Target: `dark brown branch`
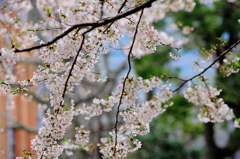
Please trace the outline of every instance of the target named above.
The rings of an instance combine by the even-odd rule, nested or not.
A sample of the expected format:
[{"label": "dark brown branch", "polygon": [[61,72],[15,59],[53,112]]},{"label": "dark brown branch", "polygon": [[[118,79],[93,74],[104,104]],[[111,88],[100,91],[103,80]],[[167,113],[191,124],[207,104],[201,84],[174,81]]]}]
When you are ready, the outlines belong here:
[{"label": "dark brown branch", "polygon": [[[82,41],[80,45],[78,52],[77,50],[77,55],[76,55],[71,67],[69,71],[68,77],[67,78],[65,82],[64,89],[62,94],[62,98],[64,98],[67,88],[67,85],[70,78],[72,74],[72,72],[76,63],[76,62],[81,50],[82,50],[85,39],[85,34],[93,30],[93,27],[91,27],[91,28],[85,31],[82,35]],[[42,153],[41,157],[39,158],[42,158],[44,154]],[[64,104],[62,102],[61,101],[60,105]],[[51,137],[51,134],[48,136]],[[46,149],[45,147],[44,152]],[[57,112],[58,114],[58,111]]]},{"label": "dark brown branch", "polygon": [[66,90],[67,90],[67,85],[70,78],[72,74],[72,72],[77,61],[77,59],[83,47],[83,46],[85,39],[85,34],[93,30],[95,28],[92,27],[86,31],[82,34],[82,41],[80,45],[78,52],[77,50],[77,55],[76,55],[71,67],[66,80],[63,93],[62,96],[64,98]]},{"label": "dark brown branch", "polygon": [[19,50],[17,49],[16,48],[15,53],[26,52],[27,52],[44,47],[51,45],[56,42],[60,39],[64,37],[74,30],[78,28],[85,28],[91,26],[93,30],[94,29],[98,27],[100,27],[112,22],[114,22],[120,19],[135,13],[141,10],[150,6],[155,0],[150,0],[134,8],[123,13],[121,13],[115,16],[116,17],[106,18],[100,21],[95,22],[83,23],[74,25],[61,34],[56,37],[52,40],[44,44],[39,45],[24,49]]},{"label": "dark brown branch", "polygon": [[123,8],[126,4],[126,2],[129,0],[124,0],[124,1],[118,11],[119,14]]},{"label": "dark brown branch", "polygon": [[100,0],[101,6],[100,19],[102,20],[103,15],[104,13],[103,9],[105,1],[106,0]]},{"label": "dark brown branch", "polygon": [[128,78],[131,71],[131,58],[133,47],[135,43],[136,39],[136,36],[138,32],[138,27],[140,23],[144,10],[144,8],[141,12],[138,22],[137,21],[136,29],[134,34],[133,39],[128,55],[128,65],[129,67],[126,77],[124,78],[122,91],[121,94],[117,108],[116,118],[115,127],[114,125],[115,131],[115,141],[114,152],[114,156],[116,153],[117,139],[117,135],[118,127],[117,129],[118,123],[119,123],[118,118],[120,111],[120,107],[122,103],[122,100],[124,95],[126,83],[126,81]]},{"label": "dark brown branch", "polygon": [[164,76],[163,78],[173,79],[177,79],[183,81],[187,81],[178,77],[168,76]]},{"label": "dark brown branch", "polygon": [[189,81],[190,81],[206,72],[209,68],[210,68],[221,58],[229,52],[234,48],[240,43],[240,40],[239,40],[231,46],[219,55],[208,67],[203,70],[203,71],[187,80],[184,81],[178,88],[173,91],[174,92],[178,91],[179,89]]}]

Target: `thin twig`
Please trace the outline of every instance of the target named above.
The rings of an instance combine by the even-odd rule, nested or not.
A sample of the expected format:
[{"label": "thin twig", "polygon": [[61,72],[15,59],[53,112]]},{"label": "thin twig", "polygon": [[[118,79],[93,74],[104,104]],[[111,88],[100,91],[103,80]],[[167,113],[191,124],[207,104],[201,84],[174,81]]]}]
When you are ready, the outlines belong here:
[{"label": "thin twig", "polygon": [[88,134],[92,134],[101,132],[108,131],[114,129],[114,127],[112,128],[101,130],[95,131]]},{"label": "thin twig", "polygon": [[[127,1],[128,0],[125,0],[122,4],[118,11],[118,15],[120,13],[122,9],[125,5]],[[114,21],[110,23],[103,32],[104,33],[111,27],[114,22]]]},{"label": "thin twig", "polygon": [[165,76],[162,78],[174,79],[172,78],[177,79],[183,81],[187,81],[178,77],[170,76]]},{"label": "thin twig", "polygon": [[121,48],[123,49],[113,47],[109,45],[109,49],[110,48],[117,50],[127,50],[131,48]]}]

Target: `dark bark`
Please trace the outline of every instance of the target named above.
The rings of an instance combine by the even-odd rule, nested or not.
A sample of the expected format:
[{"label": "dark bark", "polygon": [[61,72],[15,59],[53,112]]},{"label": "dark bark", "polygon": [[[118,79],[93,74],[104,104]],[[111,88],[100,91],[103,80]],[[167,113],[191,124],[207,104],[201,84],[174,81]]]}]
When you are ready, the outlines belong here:
[{"label": "dark bark", "polygon": [[152,99],[153,97],[153,90],[152,90],[148,92],[147,95],[147,101]]},{"label": "dark bark", "polygon": [[[230,134],[229,133],[230,137],[228,143],[225,148],[221,148],[216,144],[215,140],[220,140],[214,138],[214,123],[207,123],[203,126],[205,126],[205,135],[206,149],[206,153],[205,158],[208,159],[223,159],[227,157],[229,158],[229,157],[233,158],[234,154],[235,154],[239,147],[239,145],[236,140],[240,140],[239,139],[240,136],[237,135],[239,130],[234,130],[234,132]],[[217,56],[221,54],[222,50],[224,50],[234,43],[239,39],[239,28],[233,25],[232,24],[231,22],[235,20],[236,13],[238,12],[239,8],[235,5],[231,3],[226,3],[226,4],[222,6],[219,10],[219,14],[221,14],[223,21],[222,25],[216,30],[216,34],[214,34],[218,37],[221,37],[224,32],[229,34],[229,40],[227,41],[227,45],[223,46],[218,46],[216,54]],[[228,106],[232,109],[236,117],[240,118],[240,108],[238,104],[231,103],[227,102]],[[223,63],[223,59],[226,57],[222,57],[219,61],[221,66]],[[207,39],[206,42],[208,41]],[[233,88],[236,89],[238,88]]]},{"label": "dark bark", "polygon": [[[227,157],[233,157],[237,149],[237,147],[233,147],[229,141],[229,143],[225,148],[221,148],[218,146],[216,144],[214,136],[215,132],[214,131],[214,123],[207,123],[203,126],[205,126],[205,140],[207,148],[205,156],[206,159],[223,159]],[[231,141],[231,140],[232,139],[228,140]]]}]

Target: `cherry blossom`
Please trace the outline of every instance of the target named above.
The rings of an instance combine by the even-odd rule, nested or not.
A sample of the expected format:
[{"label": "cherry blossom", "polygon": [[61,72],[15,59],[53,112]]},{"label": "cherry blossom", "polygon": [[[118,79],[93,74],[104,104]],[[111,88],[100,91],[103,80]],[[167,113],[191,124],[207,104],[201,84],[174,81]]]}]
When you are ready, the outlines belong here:
[{"label": "cherry blossom", "polygon": [[[183,84],[173,91],[170,82],[158,77],[147,79],[132,76],[132,58],[138,58],[155,52],[158,45],[172,48],[184,45],[190,42],[188,38],[177,39],[166,32],[157,30],[151,23],[163,19],[168,12],[186,11],[191,12],[197,3],[192,0],[166,0],[130,1],[121,0],[95,1],[88,0],[80,1],[67,1],[59,0],[58,4],[53,0],[48,1],[23,1],[16,6],[13,4],[12,9],[36,14],[39,20],[30,22],[27,18],[19,20],[17,15],[13,17],[8,13],[3,13],[0,18],[7,17],[7,23],[11,25],[22,34],[14,39],[9,46],[1,48],[0,53],[1,64],[6,70],[19,61],[19,54],[31,53],[39,49],[39,58],[41,63],[33,74],[32,78],[19,81],[7,71],[6,75],[0,84],[0,88],[6,93],[11,92],[11,86],[18,86],[17,93],[27,92],[31,86],[39,86],[40,83],[44,83],[49,93],[49,101],[51,108],[47,109],[45,115],[42,119],[42,126],[33,140],[31,148],[35,151],[37,158],[58,158],[65,151],[68,155],[72,155],[72,150],[76,150],[80,144],[84,150],[89,151],[90,136],[91,132],[82,126],[75,127],[75,140],[69,140],[61,142],[65,137],[67,127],[71,125],[74,116],[84,116],[86,120],[107,113],[112,113],[116,116],[114,126],[108,130],[109,137],[102,137],[97,145],[103,158],[124,158],[130,153],[141,148],[141,141],[132,137],[138,135],[147,135],[150,131],[149,125],[152,120],[163,113],[174,103],[170,101],[176,91],[189,81],[200,76],[240,43],[239,40],[214,59],[211,52],[203,51],[204,57],[203,61],[207,60],[209,65],[205,68],[201,68],[200,73],[187,80],[182,80]],[[93,101],[76,106],[73,99],[69,103],[66,99],[66,95],[74,92],[74,88],[81,87],[84,79],[93,82],[105,82],[109,77],[95,71],[101,55],[108,54],[110,45],[118,45],[119,41],[128,34],[130,43],[124,50],[127,56],[128,70],[127,74],[120,79],[115,91],[102,98],[94,98]],[[212,86],[195,84],[189,84],[184,97],[199,107],[200,112],[198,117],[201,122],[222,122],[233,118],[233,112],[225,103],[222,98],[218,98],[221,91]],[[240,58],[234,56],[231,61],[227,58],[222,61],[226,64],[224,68],[226,76],[239,72],[238,62]],[[155,92],[152,99],[139,103],[137,93],[141,91],[147,93],[157,88],[159,92]],[[195,28],[188,26],[183,26],[182,34],[188,34]],[[177,60],[182,57],[169,52],[171,59]],[[8,30],[0,27],[0,34],[7,34]],[[202,3],[214,2],[218,0],[198,0]],[[235,121],[235,126],[239,128],[239,123]],[[228,1],[234,4],[234,0]],[[200,66],[199,61],[195,65]]]},{"label": "cherry blossom", "polygon": [[190,84],[188,88],[186,93],[184,95],[185,98],[189,100],[188,101],[193,103],[196,105],[200,106],[200,112],[198,115],[199,120],[206,123],[207,122],[222,122],[225,120],[223,119],[229,120],[233,118],[233,112],[224,102],[222,98],[218,98],[216,97],[220,94],[221,90],[217,90],[217,89],[211,86],[210,87],[206,87],[199,85],[192,85]]}]

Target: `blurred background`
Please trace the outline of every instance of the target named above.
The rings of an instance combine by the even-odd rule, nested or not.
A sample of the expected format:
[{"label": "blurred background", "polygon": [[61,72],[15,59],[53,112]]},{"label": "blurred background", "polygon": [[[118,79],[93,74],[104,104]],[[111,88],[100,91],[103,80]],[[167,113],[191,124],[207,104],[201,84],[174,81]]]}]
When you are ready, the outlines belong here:
[{"label": "blurred background", "polygon": [[[183,79],[187,79],[197,74],[200,67],[204,68],[208,65],[202,62],[201,50],[210,50],[212,46],[216,46],[216,53],[215,57],[221,53],[238,40],[240,39],[240,25],[237,20],[240,19],[240,1],[237,0],[230,3],[226,0],[211,3],[201,4],[196,0],[196,4],[195,9],[191,12],[182,11],[174,12],[169,12],[163,20],[154,23],[154,26],[160,31],[166,32],[176,39],[186,38],[188,42],[187,44],[178,49],[167,46],[158,47],[157,51],[140,59],[135,58],[132,60],[134,67],[131,76],[141,76],[146,79],[155,76],[160,77],[163,75],[179,77]],[[199,108],[193,105],[183,98],[182,93],[186,91],[186,85],[176,92],[172,100],[175,104],[168,108],[167,111],[155,119],[151,124],[151,130],[149,134],[145,136],[136,136],[142,143],[142,148],[126,157],[130,159],[240,159],[240,130],[233,127],[233,121],[225,122],[220,124],[210,123],[200,123],[197,118]],[[36,134],[39,127],[41,127],[41,119],[44,115],[44,111],[49,107],[49,96],[44,84],[40,84],[38,88],[32,88],[28,94],[5,95],[0,91],[0,159],[11,159],[17,156],[24,156],[24,153],[35,153],[30,150],[30,142]],[[127,59],[126,55],[122,49],[124,45],[129,43],[129,38],[127,34],[125,37],[121,39],[118,46],[111,46],[109,54],[100,56],[100,60],[95,69],[103,75],[109,76],[107,82],[103,83],[97,83],[93,82],[89,79],[85,79],[80,87],[75,88],[75,93],[67,96],[66,100],[74,99],[77,106],[81,106],[83,103],[90,104],[94,98],[103,98],[115,91],[115,87],[118,83],[118,80],[127,72]],[[233,109],[236,117],[240,117],[240,74],[233,74],[227,78],[224,78],[217,69],[211,69],[204,74],[208,78],[208,82],[212,85],[217,85],[217,88],[222,90],[220,97],[223,98],[228,106]],[[21,55],[21,61],[13,67],[6,69],[0,64],[0,81],[9,80],[16,80],[10,75],[15,73],[17,80],[29,79],[33,74],[33,72],[41,62],[37,57],[38,51],[28,56]],[[108,114],[106,113],[99,117],[95,117],[90,120],[86,120],[81,116],[74,118],[72,126],[68,128],[65,140],[59,142],[74,140],[74,127],[82,125],[94,132],[107,129],[113,127],[115,115],[114,113]],[[87,152],[80,147],[73,151],[73,156],[66,156],[72,154],[72,150],[67,150],[65,154],[61,156],[62,159],[69,158],[74,159],[83,158],[101,159],[98,149],[95,144],[100,142],[100,138],[108,135],[108,131],[101,131],[91,135],[91,145],[92,149]],[[1,9],[0,20],[0,28],[6,28],[8,32],[1,33],[0,44],[1,48],[8,45],[13,35],[17,35],[18,30],[12,29],[11,24],[3,14],[7,10]],[[32,0],[27,2],[32,6],[29,10],[28,15],[23,13],[25,19],[33,24],[42,19],[41,12],[36,4],[36,0]],[[140,103],[151,98],[158,90],[154,90],[146,94],[139,92],[139,101]],[[39,36],[43,41],[47,41],[56,34],[52,30],[52,34],[46,36],[38,32]],[[176,79],[170,79],[173,83],[172,90],[176,89],[182,82]],[[169,51],[179,56],[183,57],[179,60],[172,60],[169,55]],[[15,9],[10,16],[15,16],[24,11]],[[223,46],[218,45],[220,36],[227,43]],[[8,4],[17,2],[0,0],[0,5]],[[233,54],[238,54],[240,49],[235,49]],[[220,59],[219,64],[223,65],[223,59]],[[194,60],[199,63],[194,67]],[[14,8],[6,8],[10,10]]]}]

